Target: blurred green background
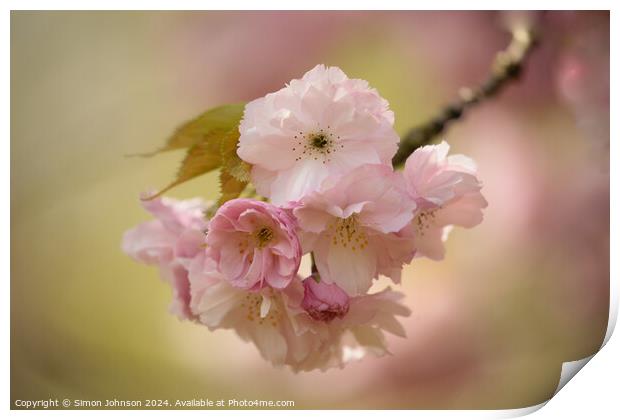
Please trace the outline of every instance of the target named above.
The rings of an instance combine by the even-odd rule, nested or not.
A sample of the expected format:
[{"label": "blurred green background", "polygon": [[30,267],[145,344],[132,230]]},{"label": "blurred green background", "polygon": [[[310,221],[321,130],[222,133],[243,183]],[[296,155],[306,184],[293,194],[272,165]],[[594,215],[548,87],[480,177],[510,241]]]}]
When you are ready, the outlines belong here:
[{"label": "blurred green background", "polygon": [[[477,12],[11,12],[11,400],[59,398],[106,399],[253,399],[294,400],[297,408],[516,408],[538,403],[550,397],[557,386],[562,362],[586,357],[599,348],[606,330],[609,298],[609,13],[559,12],[540,14]],[[425,121],[456,96],[459,87],[483,82],[494,55],[511,39],[504,26],[512,19],[529,19],[540,28],[541,42],[519,83],[478,108],[444,133],[454,152],[470,154],[478,163],[489,205],[483,223],[474,230],[455,229],[447,245],[447,258],[440,263],[416,259],[405,271],[402,288],[414,313],[405,322],[408,339],[390,338],[393,356],[354,363],[342,370],[297,374],[265,364],[254,349],[226,330],[213,333],[167,314],[170,292],[153,268],[137,265],[119,251],[122,232],[149,217],[138,204],[139,192],[165,185],[174,174],[183,153],[172,152],[149,159],[127,158],[126,154],[155,150],[178,124],[217,104],[249,100],[277,89],[319,63],[339,66],[351,77],[367,79],[391,104],[399,133]],[[213,196],[218,192],[215,174],[188,183],[170,192],[175,197]]]}]

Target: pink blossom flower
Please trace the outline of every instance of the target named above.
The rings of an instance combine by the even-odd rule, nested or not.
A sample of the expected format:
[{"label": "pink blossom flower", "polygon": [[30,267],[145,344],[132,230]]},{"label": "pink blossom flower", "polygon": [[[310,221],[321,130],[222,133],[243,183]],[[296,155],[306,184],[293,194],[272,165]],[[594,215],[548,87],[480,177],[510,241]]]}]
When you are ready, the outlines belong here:
[{"label": "pink blossom flower", "polygon": [[[236,288],[218,271],[216,262],[204,252],[193,259],[189,267],[189,276],[191,288],[190,310],[198,320],[212,331],[219,329],[229,329],[234,331],[244,340],[254,344],[263,358],[275,366],[288,366],[294,371],[326,370],[335,367],[343,367],[347,362],[361,358],[369,352],[377,356],[388,354],[384,331],[400,336],[405,336],[405,331],[395,317],[409,315],[410,311],[399,302],[403,295],[388,289],[378,293],[351,298],[347,298],[346,309],[339,312],[340,316],[313,317],[304,307],[309,300],[315,303],[318,296],[325,302],[330,300],[332,307],[334,303],[347,295],[335,285],[322,282],[312,289],[302,286],[302,281],[292,281],[287,288],[281,290],[265,287],[255,291]],[[316,282],[309,277],[308,282]]]},{"label": "pink blossom flower", "polygon": [[207,223],[203,213],[207,206],[201,199],[179,201],[166,197],[142,202],[143,207],[154,216],[155,220],[142,223],[124,234],[122,242],[122,248],[124,252],[135,260],[144,264],[158,266],[163,279],[169,283],[173,291],[173,299],[169,310],[181,319],[192,319],[193,317],[189,309],[190,296],[188,275],[186,267],[189,263],[203,248]]},{"label": "pink blossom flower", "polygon": [[288,365],[295,371],[300,370],[300,364],[314,353],[327,338],[326,331],[316,331],[312,329],[312,320],[308,318],[300,305],[303,295],[303,288],[300,281],[291,282],[286,289],[281,290],[265,287],[255,291],[241,289],[231,285],[227,278],[217,270],[217,263],[206,254],[202,254],[193,260],[190,266],[189,275],[191,286],[191,311],[197,316],[199,321],[211,330],[224,329],[234,330],[245,341],[253,342],[264,359],[276,366]]},{"label": "pink blossom flower", "polygon": [[207,242],[209,255],[216,261],[218,269],[233,286],[245,289],[258,289],[264,286],[269,286],[280,289],[284,288],[295,278],[301,261],[301,247],[295,230],[296,226],[294,219],[283,210],[271,204],[255,200],[245,199],[236,199],[227,202],[220,208],[210,222],[208,227]]},{"label": "pink blossom flower", "polygon": [[[318,317],[309,310],[307,315],[314,321],[313,331],[326,331],[327,338],[322,341],[320,349],[314,352],[297,366],[301,370],[321,369],[325,370],[331,367],[342,367],[347,363],[354,360],[359,360],[369,352],[378,357],[389,354],[385,337],[384,331],[402,337],[406,335],[404,328],[397,320],[397,316],[405,317],[410,315],[410,310],[399,301],[405,296],[388,288],[381,292],[348,298],[346,300],[346,310],[340,310],[338,316],[332,316],[328,308],[323,312],[326,316]],[[304,281],[305,290],[304,301],[309,293],[313,302],[318,294],[333,304],[342,305],[346,293],[335,284],[328,283],[322,280],[317,284],[313,278],[309,278]],[[317,310],[318,306],[313,306],[312,311]]]},{"label": "pink blossom flower", "polygon": [[304,289],[304,297],[301,306],[313,319],[321,321],[329,321],[336,317],[342,318],[349,311],[349,296],[335,284],[328,284],[324,282],[320,282],[318,274],[314,274],[303,281]]},{"label": "pink blossom flower", "polygon": [[340,176],[363,164],[391,164],[391,159],[396,151],[399,138],[393,128],[394,116],[387,103],[366,81],[348,78],[339,68],[318,65],[299,79],[292,80],[285,88],[248,103],[241,123],[238,153],[243,160],[253,164],[252,180],[259,193],[270,198],[274,204],[279,205],[300,199],[309,193],[318,190],[325,179]]},{"label": "pink blossom flower", "polygon": [[301,237],[305,252],[313,251],[317,267],[323,281],[335,283],[351,296],[362,294],[368,290],[374,278],[381,274],[387,275],[398,282],[402,265],[412,260],[414,250],[409,226],[416,205],[405,193],[401,178],[388,165],[363,165],[337,180],[327,180],[324,192],[312,193],[293,205],[293,211],[302,230]]},{"label": "pink blossom flower", "polygon": [[481,184],[477,177],[476,165],[472,160],[462,155],[448,156],[449,146],[445,141],[438,145],[425,146],[416,150],[407,160],[403,174],[407,191],[417,204],[417,209],[413,223],[416,255],[425,256],[435,260],[443,259],[445,251],[443,243],[452,224],[468,228],[474,227],[482,221],[482,209],[488,205],[481,193]]}]

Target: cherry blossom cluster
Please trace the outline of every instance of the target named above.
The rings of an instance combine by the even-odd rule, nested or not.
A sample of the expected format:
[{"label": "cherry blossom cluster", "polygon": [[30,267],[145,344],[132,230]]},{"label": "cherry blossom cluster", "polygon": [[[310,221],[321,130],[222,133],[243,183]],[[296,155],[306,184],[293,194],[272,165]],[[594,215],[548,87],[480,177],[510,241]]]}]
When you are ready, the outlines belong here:
[{"label": "cherry blossom cluster", "polygon": [[[389,354],[384,332],[405,337],[405,330],[396,318],[408,316],[410,311],[402,302],[404,295],[389,288],[371,293],[372,283],[382,275],[399,284],[402,268],[416,257],[443,259],[445,238],[453,225],[470,228],[482,222],[482,210],[486,205],[473,161],[461,155],[450,155],[447,143],[419,148],[407,159],[403,171],[395,171],[391,163],[400,139],[393,127],[394,115],[385,100],[363,80],[350,79],[338,68],[319,65],[282,89],[247,104],[239,128],[238,156],[251,166],[251,180],[260,198],[236,198],[221,205],[209,221],[204,212],[212,204],[196,199],[181,202],[166,197],[142,202],[155,219],[126,232],[122,249],[139,262],[157,266],[173,291],[172,313],[205,326],[210,330],[230,329],[256,346],[263,358],[275,365],[289,365],[295,372],[343,366],[348,361],[370,353],[378,356]],[[304,277],[298,272],[303,255],[311,256],[313,271]]]}]

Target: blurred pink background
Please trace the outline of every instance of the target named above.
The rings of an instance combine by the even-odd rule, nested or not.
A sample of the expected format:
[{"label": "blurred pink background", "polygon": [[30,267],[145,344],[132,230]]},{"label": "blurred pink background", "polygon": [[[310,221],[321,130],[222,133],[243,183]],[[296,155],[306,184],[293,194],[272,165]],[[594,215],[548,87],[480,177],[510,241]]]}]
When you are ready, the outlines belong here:
[{"label": "blurred pink background", "polygon": [[[607,326],[609,289],[609,14],[605,12],[500,13],[496,12],[11,12],[11,398],[167,399],[216,398],[294,400],[297,408],[516,408],[536,404],[550,397],[557,386],[562,362],[583,358],[599,349]],[[156,149],[178,124],[215,105],[249,100],[277,89],[319,63],[339,66],[351,77],[366,79],[392,104],[399,134],[429,118],[455,98],[459,87],[483,82],[496,52],[508,44],[507,22],[525,18],[536,24],[542,40],[520,80],[449,127],[444,136],[455,152],[468,154],[477,161],[489,204],[483,224],[472,230],[454,229],[447,246],[447,258],[440,263],[418,259],[406,268],[402,286],[413,313],[405,322],[408,339],[390,338],[393,357],[366,360],[326,373],[297,374],[265,364],[254,349],[229,332],[212,333],[196,325],[180,322],[166,312],[170,292],[154,270],[136,264],[119,251],[123,231],[148,218],[137,202],[139,192],[168,183],[183,154],[173,152],[150,159],[125,158],[125,154]],[[175,197],[216,196],[216,175],[207,175],[169,192]]]}]

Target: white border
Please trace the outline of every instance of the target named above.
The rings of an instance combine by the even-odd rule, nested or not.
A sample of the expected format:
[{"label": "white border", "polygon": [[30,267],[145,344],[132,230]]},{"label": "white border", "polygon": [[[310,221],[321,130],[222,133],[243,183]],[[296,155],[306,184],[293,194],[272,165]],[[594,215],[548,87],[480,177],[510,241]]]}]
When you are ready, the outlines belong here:
[{"label": "white border", "polygon": [[[263,1],[259,3],[237,0],[227,0],[223,2],[209,2],[194,0],[163,1],[159,0],[141,1],[117,0],[81,2],[77,1],[14,1],[4,2],[6,11],[2,16],[2,55],[5,59],[1,72],[6,95],[2,102],[1,125],[5,132],[2,174],[1,192],[3,197],[10,197],[10,66],[10,10],[25,10],[48,9],[52,6],[58,10],[103,10],[107,9],[128,10],[140,9],[145,6],[157,10],[200,10],[206,8],[217,10],[237,10],[250,9],[273,10],[281,9],[298,10],[324,9],[345,10],[353,5],[356,9],[377,10],[378,6],[387,10],[399,10],[406,6],[415,6],[418,10],[461,9],[465,4],[473,10],[494,10],[500,5],[495,1],[444,1],[422,2],[413,4],[392,0],[373,1],[361,0],[336,6],[334,0],[296,1]],[[618,256],[618,223],[612,211],[611,224],[611,250],[610,321],[605,341],[605,348],[585,368],[578,381],[572,381],[554,398],[544,409],[536,413],[537,418],[548,419],[581,417],[597,413],[606,418],[612,417],[618,410],[616,383],[620,369],[618,359],[620,345],[617,338],[609,340],[617,319],[618,307],[618,265],[613,256]],[[503,418],[524,415],[535,411],[546,404],[515,410],[479,411],[386,411],[391,416],[406,418]],[[591,0],[587,2],[568,1],[554,2],[524,0],[501,2],[505,9],[541,9],[554,10],[613,9],[613,1]],[[6,235],[2,247],[2,266],[5,272],[2,332],[4,337],[10,337],[10,235]],[[333,413],[340,416],[345,412],[307,411],[253,411],[252,416],[289,419],[291,415],[300,418],[313,418]],[[617,186],[618,176],[618,148],[616,142],[620,140],[617,124],[612,118],[611,133],[611,186]],[[616,11],[612,10],[611,15],[611,75],[618,74],[618,20]],[[84,413],[79,411],[10,411],[11,416],[30,418],[39,416],[83,418]],[[1,391],[6,395],[5,410],[10,406],[10,345],[1,347],[4,358],[4,379]],[[217,411],[217,417],[236,418],[249,415],[246,411]],[[612,75],[611,115],[617,108],[618,90]],[[172,415],[179,416],[178,412],[166,411],[150,411],[148,417],[167,418]],[[10,207],[6,205],[1,208],[6,230],[10,230]],[[582,363],[568,363],[563,371],[563,378],[568,377],[570,369],[574,375]],[[611,188],[611,209],[618,209],[620,203],[617,189]],[[183,411],[181,415],[203,419],[208,414],[202,411]],[[87,417],[100,418],[109,418],[111,414],[107,411],[90,411]],[[350,415],[376,417],[373,411],[346,412]],[[130,411],[116,411],[112,415],[131,416],[137,414]]]}]

